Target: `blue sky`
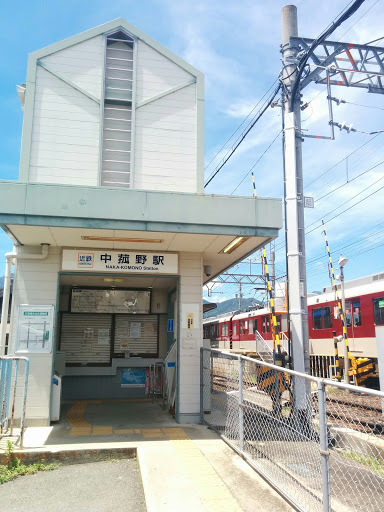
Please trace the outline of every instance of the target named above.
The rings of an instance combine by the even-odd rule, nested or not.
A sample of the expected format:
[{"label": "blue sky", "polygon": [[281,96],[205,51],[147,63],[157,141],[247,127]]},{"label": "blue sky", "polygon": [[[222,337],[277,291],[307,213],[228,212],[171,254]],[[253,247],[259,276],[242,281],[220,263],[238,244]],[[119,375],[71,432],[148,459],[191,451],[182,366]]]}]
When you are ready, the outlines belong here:
[{"label": "blue sky", "polygon": [[[124,18],[204,72],[206,80],[205,125],[205,151],[207,164],[219,153],[207,170],[208,176],[220,160],[220,149],[275,80],[280,70],[280,10],[287,2],[279,1],[245,0],[235,3],[228,0],[155,0],[102,2],[98,0],[1,2],[0,10],[1,28],[0,63],[2,80],[0,84],[0,179],[18,180],[19,157],[22,123],[22,114],[15,86],[25,80],[28,53],[117,17]],[[308,291],[317,290],[329,284],[324,238],[318,225],[324,215],[333,260],[337,260],[340,251],[351,258],[344,272],[347,280],[384,270],[384,220],[382,215],[384,196],[384,166],[380,165],[320,200],[320,198],[346,181],[346,156],[366,142],[365,146],[348,159],[349,181],[383,160],[384,134],[375,138],[360,134],[337,133],[335,141],[306,140],[303,146],[303,161],[305,192],[315,198],[315,209],[306,211],[306,224],[317,228],[307,236]],[[279,133],[281,124],[281,111],[276,108],[267,112],[234,156],[207,188],[206,192],[230,195]],[[334,108],[336,121],[351,123],[358,129],[369,131],[384,129],[384,120],[380,108],[384,109],[384,97],[341,87],[332,93],[352,102],[375,107],[369,108],[347,104]],[[364,43],[383,35],[384,0],[367,0],[356,14],[333,34],[332,39]],[[300,0],[296,3],[299,13],[299,34],[308,37],[316,37],[346,6],[348,0]],[[281,139],[278,137],[254,169],[258,196],[283,197]],[[326,96],[321,86],[313,85],[304,90],[304,101],[313,100],[303,114],[303,126],[309,133],[326,134],[328,127]],[[284,275],[284,249],[280,238],[276,241],[277,275]],[[250,174],[236,190],[236,195],[253,195]],[[12,248],[6,234],[0,234],[0,267],[4,262],[4,253]],[[212,297],[216,301],[233,296],[236,291],[229,285],[217,289],[218,294]],[[377,190],[374,195],[332,220],[326,221]],[[251,288],[243,290],[246,297],[255,295]],[[312,181],[340,161],[332,170]],[[333,213],[328,212],[346,203]]]}]

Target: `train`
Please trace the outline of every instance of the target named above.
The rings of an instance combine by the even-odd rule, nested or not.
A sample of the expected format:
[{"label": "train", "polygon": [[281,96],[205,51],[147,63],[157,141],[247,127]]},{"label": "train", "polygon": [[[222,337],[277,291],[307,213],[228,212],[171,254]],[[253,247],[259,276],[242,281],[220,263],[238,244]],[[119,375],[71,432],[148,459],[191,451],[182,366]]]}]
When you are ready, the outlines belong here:
[{"label": "train", "polygon": [[[377,329],[382,326],[384,331],[384,273],[380,273],[345,282],[345,318],[351,356],[358,358],[370,358],[377,362],[377,348],[376,341]],[[206,318],[203,323],[204,338],[211,340],[211,346],[223,349],[229,349],[259,352],[260,343],[267,345],[272,349],[271,315],[268,307],[262,307],[244,312],[237,311],[216,317]],[[321,293],[314,293],[308,294],[307,304],[308,308],[309,346],[311,357],[333,357],[335,353],[334,348],[334,330],[337,336],[342,335],[342,324],[333,286],[324,287]],[[289,354],[289,337],[287,308],[284,299],[276,300],[276,314],[277,324],[276,331],[279,335],[283,349]],[[344,355],[344,341],[339,341],[339,355]],[[339,283],[337,291],[341,294]]]}]

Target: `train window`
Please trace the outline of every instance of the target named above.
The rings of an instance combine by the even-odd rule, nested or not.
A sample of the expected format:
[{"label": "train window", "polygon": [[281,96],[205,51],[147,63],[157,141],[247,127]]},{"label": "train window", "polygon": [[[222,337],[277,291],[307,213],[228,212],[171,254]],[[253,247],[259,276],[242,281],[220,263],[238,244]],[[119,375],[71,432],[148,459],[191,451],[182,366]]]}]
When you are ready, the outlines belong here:
[{"label": "train window", "polygon": [[323,308],[313,309],[312,314],[313,325],[313,329],[321,329],[330,328],[332,327],[332,323],[331,308],[329,307],[325,307]]},{"label": "train window", "polygon": [[384,325],[384,297],[374,298],[373,301],[374,319],[374,323],[377,325]]},{"label": "train window", "polygon": [[245,333],[245,329],[244,320],[240,320],[240,335],[243,335]]},{"label": "train window", "polygon": [[223,323],[222,328],[222,336],[228,336],[228,325],[225,323]]},{"label": "train window", "polygon": [[278,334],[281,332],[281,315],[276,315],[276,324],[275,333]]},{"label": "train window", "polygon": [[281,329],[283,332],[287,332],[288,330],[288,324],[287,317],[286,315],[282,315],[281,318]]},{"label": "train window", "polygon": [[251,319],[249,322],[249,334],[253,334],[254,332],[253,328],[254,326],[253,322],[252,321]]},{"label": "train window", "polygon": [[254,319],[253,322],[253,330],[255,334],[258,329],[257,323],[257,319]]},{"label": "train window", "polygon": [[356,326],[361,326],[361,316],[360,303],[360,299],[356,299],[350,302],[346,302],[346,310],[345,314],[346,318],[346,323],[347,327],[348,327],[352,325],[352,321],[353,319],[353,324],[356,328]]},{"label": "train window", "polygon": [[270,332],[270,328],[269,317],[263,317],[263,329],[262,327],[263,333],[268,333]]},{"label": "train window", "polygon": [[236,322],[233,322],[233,336],[236,336],[237,334],[237,326]]}]

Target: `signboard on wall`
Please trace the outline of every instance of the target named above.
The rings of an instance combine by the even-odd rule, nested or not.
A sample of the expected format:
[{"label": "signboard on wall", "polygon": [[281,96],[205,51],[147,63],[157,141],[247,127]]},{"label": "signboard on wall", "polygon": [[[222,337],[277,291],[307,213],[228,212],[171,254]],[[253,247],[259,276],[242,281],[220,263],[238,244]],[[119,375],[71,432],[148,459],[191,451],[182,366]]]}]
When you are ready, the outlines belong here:
[{"label": "signboard on wall", "polygon": [[54,305],[39,306],[29,305],[20,305],[18,311],[18,321],[16,343],[16,353],[50,353],[52,349],[54,318]]},{"label": "signboard on wall", "polygon": [[178,255],[174,253],[147,252],[143,251],[137,252],[128,251],[92,250],[70,250],[64,249],[62,256],[62,271],[108,272],[137,273],[144,274],[178,274]]},{"label": "signboard on wall", "polygon": [[71,313],[105,313],[148,314],[150,311],[150,291],[144,290],[132,290],[78,289],[73,289],[71,297]]},{"label": "signboard on wall", "polygon": [[121,388],[132,387],[145,387],[146,375],[146,369],[121,369]]}]

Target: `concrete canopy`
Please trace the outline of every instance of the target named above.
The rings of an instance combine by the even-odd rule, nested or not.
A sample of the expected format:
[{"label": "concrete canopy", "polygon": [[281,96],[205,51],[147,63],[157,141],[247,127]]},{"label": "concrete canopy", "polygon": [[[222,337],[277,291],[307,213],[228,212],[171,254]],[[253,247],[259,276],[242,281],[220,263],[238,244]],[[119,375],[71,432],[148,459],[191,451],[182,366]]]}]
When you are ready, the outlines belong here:
[{"label": "concrete canopy", "polygon": [[[38,245],[45,243],[60,247],[158,250],[176,252],[198,252],[203,254],[203,263],[212,267],[212,274],[208,277],[204,275],[204,282],[208,281],[243,259],[248,255],[277,237],[282,224],[281,200],[197,194],[176,193],[100,187],[86,187],[2,181],[0,185],[0,224],[17,244],[28,245]],[[221,251],[237,237],[245,237],[245,242],[228,254]],[[112,238],[127,239],[140,238],[142,242],[131,242],[124,240],[107,240]],[[83,237],[94,237],[90,241]]]}]

